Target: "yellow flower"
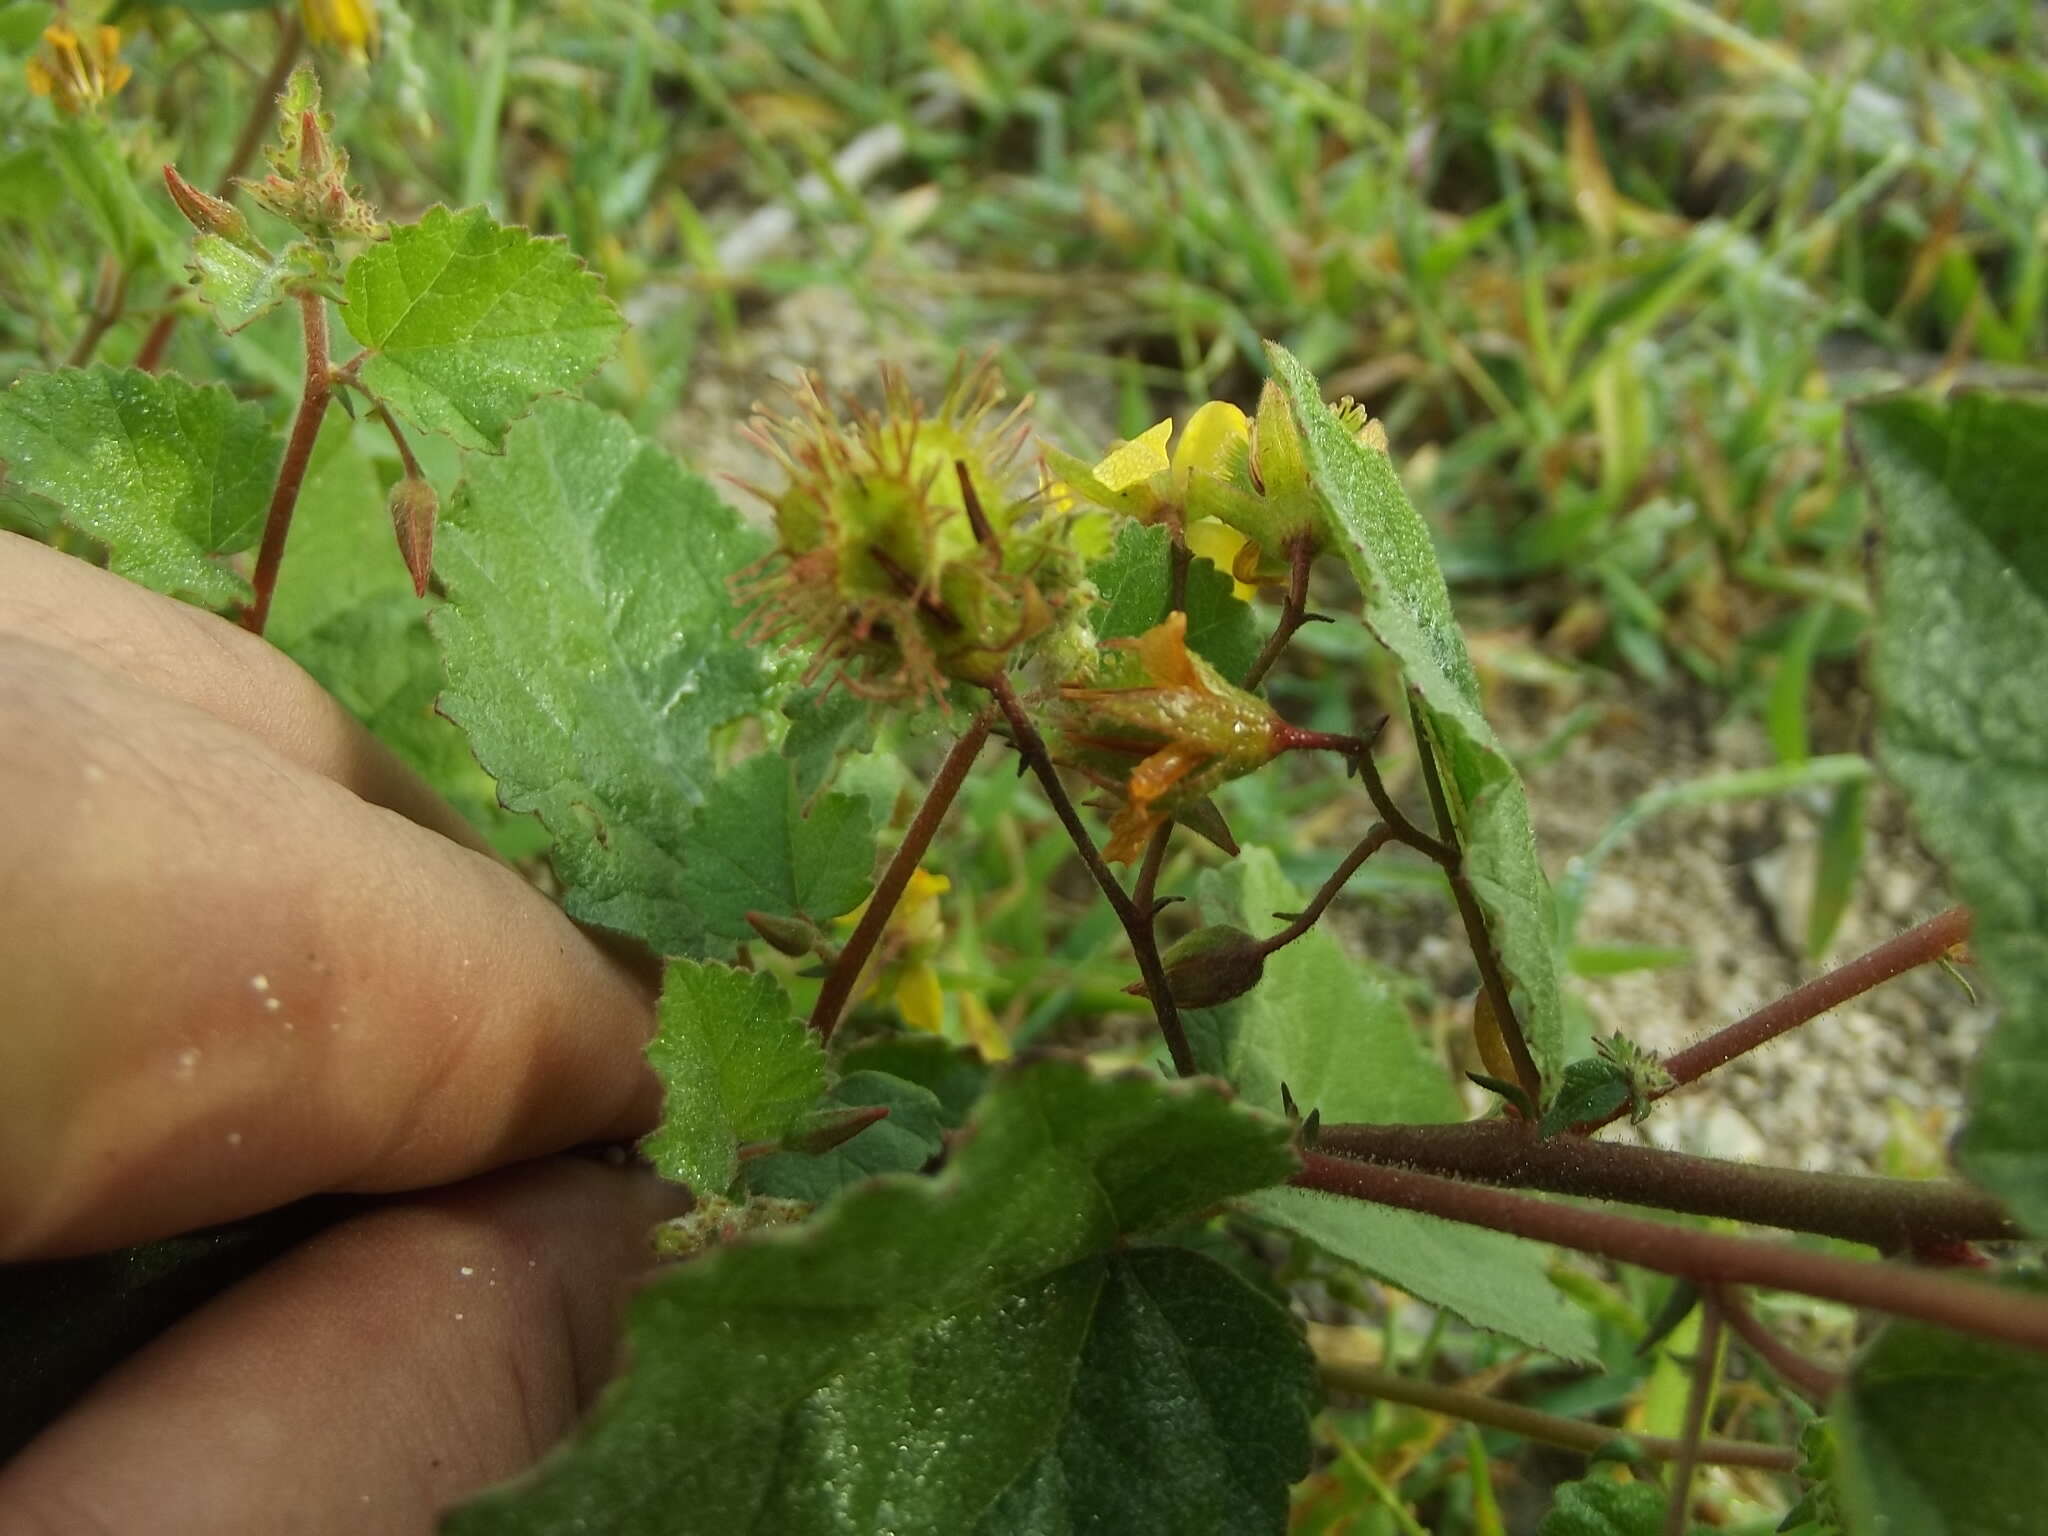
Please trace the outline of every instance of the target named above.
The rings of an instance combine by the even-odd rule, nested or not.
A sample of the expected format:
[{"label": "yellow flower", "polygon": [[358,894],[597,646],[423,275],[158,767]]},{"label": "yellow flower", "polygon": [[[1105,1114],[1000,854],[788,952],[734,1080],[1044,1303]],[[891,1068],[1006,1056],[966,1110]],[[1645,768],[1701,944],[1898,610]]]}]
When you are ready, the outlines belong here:
[{"label": "yellow flower", "polygon": [[969,1043],[975,1046],[984,1060],[992,1063],[1008,1059],[1013,1053],[1013,1047],[985,1002],[978,994],[964,992],[958,995],[961,1022]]},{"label": "yellow flower", "polygon": [[1148,522],[1182,522],[1197,473],[1224,481],[1243,463],[1250,425],[1242,410],[1228,402],[1211,400],[1195,411],[1170,455],[1168,449],[1174,429],[1169,417],[1136,438],[1120,444],[1089,469],[1064,455],[1049,453],[1048,458],[1065,480],[1052,491],[1056,503],[1068,505],[1077,497]]},{"label": "yellow flower", "polygon": [[[943,922],[937,898],[950,889],[950,879],[918,869],[912,873],[868,964],[869,980],[855,991],[858,998],[886,992],[908,1026],[928,1032],[939,1033],[944,1021],[944,998],[932,959],[943,936]],[[867,901],[838,921],[843,927],[856,925],[869,906]]]},{"label": "yellow flower", "polygon": [[27,83],[34,94],[50,98],[57,109],[72,116],[92,108],[120,91],[132,75],[132,69],[119,58],[120,30],[108,24],[93,28],[84,39],[66,22],[60,20],[42,31],[43,53],[26,62]]},{"label": "yellow flower", "polygon": [[308,37],[314,44],[334,47],[359,62],[376,51],[379,40],[379,21],[374,0],[300,0],[301,17]]},{"label": "yellow flower", "polygon": [[1186,643],[1187,614],[1175,610],[1165,621],[1133,639],[1111,642],[1112,648],[1135,652],[1143,681],[1134,686],[1103,688],[1070,686],[1061,688],[1061,733],[1065,757],[1076,766],[1121,780],[1125,802],[1111,822],[1112,837],[1103,857],[1124,863],[1140,855],[1153,831],[1175,814],[1196,804],[1225,782],[1259,768],[1290,743],[1290,730],[1264,701],[1230,685]]}]

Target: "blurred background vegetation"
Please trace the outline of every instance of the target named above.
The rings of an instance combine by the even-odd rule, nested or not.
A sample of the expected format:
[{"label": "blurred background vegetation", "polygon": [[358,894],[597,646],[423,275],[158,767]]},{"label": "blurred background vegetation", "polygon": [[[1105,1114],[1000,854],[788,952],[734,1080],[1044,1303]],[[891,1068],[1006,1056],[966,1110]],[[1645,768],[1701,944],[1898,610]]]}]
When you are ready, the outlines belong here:
[{"label": "blurred background vegetation", "polygon": [[[1601,774],[1554,770],[1537,785],[1538,813],[1600,780],[1564,852],[1603,851],[1655,811],[1798,789],[1821,833],[1794,955],[1825,950],[1863,859],[1864,778],[1819,751],[1861,747],[1854,716],[1816,710],[1828,674],[1851,693],[1869,599],[1863,577],[1868,521],[1841,434],[1844,401],[1873,389],[1954,381],[2035,382],[2043,353],[2048,234],[2048,50],[2028,0],[306,0],[304,8],[0,3],[0,378],[89,356],[124,364],[146,345],[181,279],[183,233],[155,177],[170,160],[209,187],[236,161],[269,79],[302,48],[317,64],[364,191],[390,215],[487,203],[499,216],[567,237],[635,323],[594,392],[689,460],[741,468],[732,429],[775,377],[820,365],[857,388],[879,359],[936,379],[960,351],[993,350],[1054,438],[1084,456],[1212,397],[1251,405],[1261,337],[1282,342],[1387,424],[1396,459],[1428,516],[1488,684],[1544,701],[1509,730],[1533,776],[1571,750],[1616,694],[1682,700],[1699,720],[1753,722],[1763,760],[1728,765],[1697,751],[1655,803],[1605,799]],[[1043,812],[1006,774],[975,782],[938,958],[954,1036],[960,1008],[992,1009],[1009,1037],[1115,1016],[1128,978],[1110,915],[1059,884],[1063,846],[1038,834]],[[1671,1433],[1684,1398],[1670,1355],[1636,1354],[1664,1282],[1559,1270],[1602,1331],[1604,1372],[1548,1377],[1505,1345],[1369,1292],[1311,1255],[1296,1256],[1296,1294],[1378,1330],[1351,1341],[1426,1376],[1441,1355],[1528,1401]],[[1385,1403],[1330,1414],[1328,1464],[1300,1493],[1300,1529],[1407,1532],[1424,1506],[1445,1532],[1526,1529],[1514,1510],[1544,1478],[1540,1452],[1495,1497],[1496,1460],[1516,1442]],[[1311,884],[1360,810],[1346,790],[1264,774],[1235,789],[1225,808],[1244,840],[1282,849],[1289,875]],[[120,27],[131,78],[98,107],[110,156],[69,136],[26,66],[52,21]],[[281,420],[297,393],[297,338],[289,316],[224,339],[201,317],[179,325],[167,360],[273,402]],[[1275,685],[1304,724],[1340,725],[1357,707],[1366,646],[1350,629],[1304,633],[1305,663]],[[1583,945],[1573,954],[1581,976],[1667,967],[1685,950]],[[1767,1481],[1728,1473],[1729,1528],[1772,1529],[1781,1503]],[[1939,1168],[1938,1137],[1892,1101],[1891,1171]],[[1438,903],[1430,880],[1395,863],[1360,880],[1365,903]],[[1736,1382],[1738,1428],[1787,1440],[1797,1429],[1781,1400]],[[1444,995],[1464,983],[1396,978],[1441,1036],[1458,1028]],[[1826,1346],[1848,1320],[1808,1305],[1779,1320]],[[901,772],[871,759],[858,768],[886,790]]]}]

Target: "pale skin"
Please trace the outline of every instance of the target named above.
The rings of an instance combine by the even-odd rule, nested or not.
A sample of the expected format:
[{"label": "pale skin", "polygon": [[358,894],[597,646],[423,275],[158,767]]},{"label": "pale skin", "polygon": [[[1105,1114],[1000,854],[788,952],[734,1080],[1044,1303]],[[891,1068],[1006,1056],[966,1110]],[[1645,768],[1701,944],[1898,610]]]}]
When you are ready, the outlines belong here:
[{"label": "pale skin", "polygon": [[581,932],[280,652],[229,624],[11,535],[0,534],[0,1263],[98,1252],[257,1213],[319,1191],[388,1195],[200,1308],[108,1376],[0,1471],[0,1530],[33,1534],[427,1532],[447,1503],[520,1471],[566,1431],[609,1372],[621,1300],[646,1261],[645,1228],[677,1207],[679,1193],[565,1149],[632,1138],[651,1124],[659,1094],[641,1056],[653,1008],[649,969]]}]

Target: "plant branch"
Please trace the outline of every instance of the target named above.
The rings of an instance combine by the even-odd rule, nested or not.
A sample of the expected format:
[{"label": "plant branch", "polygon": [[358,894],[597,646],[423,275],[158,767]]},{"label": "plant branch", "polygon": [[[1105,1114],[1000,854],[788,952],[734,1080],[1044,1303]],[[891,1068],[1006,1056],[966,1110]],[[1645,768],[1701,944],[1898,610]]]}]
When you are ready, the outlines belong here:
[{"label": "plant branch", "polygon": [[1512,1003],[1511,996],[1486,920],[1464,865],[1463,853],[1441,778],[1434,747],[1415,698],[1409,700],[1411,728],[1444,857],[1438,859],[1451,889],[1485,993],[1518,1082],[1531,1104],[1542,1105],[1543,1081]]},{"label": "plant branch", "polygon": [[371,413],[388,434],[400,458],[404,476],[424,481],[425,475],[396,417],[381,399],[366,395]]},{"label": "plant branch", "polygon": [[[1467,1389],[1425,1382],[1367,1365],[1318,1359],[1318,1370],[1326,1385],[1360,1395],[1402,1403],[1430,1412],[1508,1432],[1591,1456],[1621,1440],[1653,1459],[1670,1462],[1680,1456],[1681,1442],[1668,1437],[1640,1435],[1550,1413]],[[1709,1439],[1701,1441],[1699,1450],[1702,1463],[1748,1467],[1777,1472],[1795,1471],[1799,1456],[1790,1448],[1751,1442]]]},{"label": "plant branch", "polygon": [[1293,1183],[1299,1187],[1419,1212],[1553,1244],[1709,1284],[1736,1283],[1794,1291],[1922,1321],[2048,1353],[2048,1300],[1937,1272],[1886,1262],[1856,1261],[1769,1242],[1729,1236],[1573,1206],[1450,1179],[1308,1151]]},{"label": "plant branch", "polygon": [[1307,607],[1308,585],[1314,550],[1307,538],[1297,538],[1288,542],[1289,581],[1280,619],[1246,674],[1241,686],[1247,691],[1255,689],[1275,665],[1296,632],[1308,621]]},{"label": "plant branch", "polygon": [[326,300],[316,294],[298,294],[305,353],[305,379],[303,393],[276,480],[253,577],[254,598],[241,617],[244,627],[260,636],[265,627],[295,507],[332,392]]},{"label": "plant branch", "polygon": [[1664,1536],[1685,1536],[1690,1509],[1692,1487],[1701,1455],[1707,1420],[1720,1371],[1721,1311],[1716,1290],[1709,1288],[1701,1295],[1700,1309],[1701,1319],[1679,1448],[1673,1470],[1671,1490],[1664,1525]]},{"label": "plant branch", "polygon": [[1424,831],[1405,815],[1394,801],[1378,771],[1376,763],[1368,750],[1354,759],[1360,777],[1377,812],[1392,831],[1395,839],[1421,853],[1441,866],[1455,859],[1455,852]]},{"label": "plant branch", "polygon": [[993,711],[982,710],[948,751],[888,866],[871,895],[858,923],[827,975],[812,1009],[808,1025],[821,1042],[829,1041],[847,1007],[860,976],[887,923],[986,740],[994,720]]},{"label": "plant branch", "polygon": [[1824,1405],[1841,1383],[1841,1376],[1802,1355],[1766,1327],[1753,1313],[1739,1288],[1731,1286],[1709,1287],[1727,1324],[1783,1382],[1817,1405]]},{"label": "plant branch", "polygon": [[1285,929],[1261,942],[1261,956],[1268,956],[1306,934],[1355,873],[1380,849],[1396,838],[1392,830],[1384,822],[1375,825],[1318,890],[1303,911],[1293,917]]},{"label": "plant branch", "polygon": [[1943,1242],[2012,1239],[2020,1235],[1997,1200],[1957,1181],[1892,1179],[1769,1167],[1572,1136],[1540,1137],[1525,1123],[1497,1119],[1453,1124],[1323,1125],[1317,1147],[1342,1157],[1504,1186],[1641,1205],[1840,1238],[1896,1254]]},{"label": "plant branch", "polygon": [[[1937,960],[1970,935],[1973,914],[1965,907],[1954,907],[1828,972],[1664,1061],[1673,1084],[1655,1097],[1660,1098],[1827,1011],[1906,972]],[[1573,1129],[1589,1133],[1613,1122],[1626,1112],[1626,1106],[1601,1119]]]},{"label": "plant branch", "polygon": [[[300,16],[289,10],[281,23],[277,47],[269,69],[258,87],[249,113],[214,191],[217,198],[231,198],[235,182],[253,161],[276,111],[276,102],[285,86],[305,39]],[[134,364],[145,372],[157,372],[184,311],[177,304],[181,290],[173,288],[167,296],[168,307],[160,314],[145,337]]]},{"label": "plant branch", "polygon": [[92,313],[66,360],[66,368],[82,368],[89,364],[104,336],[118,322],[125,310],[130,271],[110,255],[103,262],[96,289]]},{"label": "plant branch", "polygon": [[1006,675],[999,673],[988,686],[1009,724],[1015,746],[1036,777],[1089,872],[1116,913],[1130,941],[1158,1023],[1179,1076],[1194,1076],[1198,1069],[1161,962],[1149,911],[1141,911],[1103,860],[1059,778],[1042,736],[1027,716]]}]

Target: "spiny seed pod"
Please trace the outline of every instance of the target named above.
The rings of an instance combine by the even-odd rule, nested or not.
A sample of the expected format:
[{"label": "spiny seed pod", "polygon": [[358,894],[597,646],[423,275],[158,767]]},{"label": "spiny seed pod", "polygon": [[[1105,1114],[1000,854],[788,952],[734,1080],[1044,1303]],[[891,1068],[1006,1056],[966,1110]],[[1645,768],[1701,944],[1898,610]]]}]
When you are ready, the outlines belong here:
[{"label": "spiny seed pod", "polygon": [[898,371],[885,370],[881,411],[833,399],[808,375],[794,390],[795,412],[781,419],[758,413],[751,436],[783,467],[789,483],[778,493],[747,486],[772,507],[779,546],[765,561],[736,578],[735,593],[751,608],[746,633],[813,649],[812,677],[832,665],[850,688],[866,697],[920,701],[939,697],[949,680],[984,684],[1009,665],[1017,650],[1046,633],[1079,592],[1079,573],[1060,536],[1062,522],[1010,493],[1014,461],[1025,434],[1022,405],[997,420],[1002,384],[991,364],[955,374],[940,407],[927,415]]},{"label": "spiny seed pod", "polygon": [[[1160,957],[1174,1003],[1189,1009],[1213,1007],[1233,1000],[1252,990],[1262,978],[1265,947],[1244,930],[1230,925],[1212,925],[1194,931],[1170,946]],[[1148,995],[1142,981],[1125,989],[1138,997]]]}]

